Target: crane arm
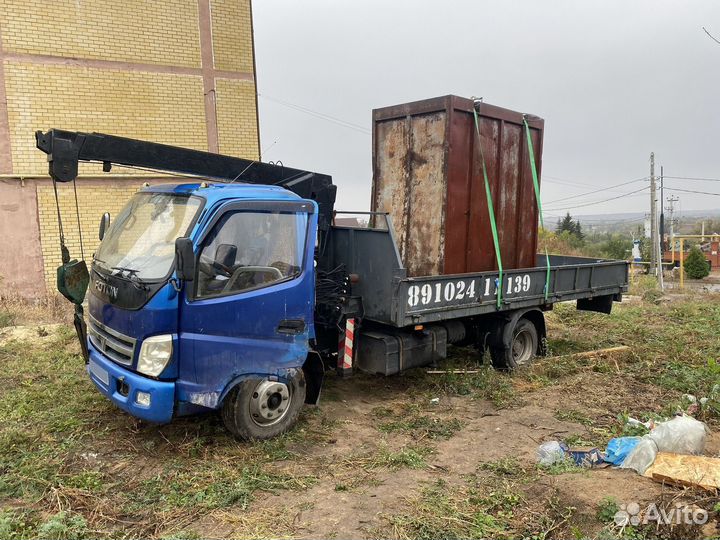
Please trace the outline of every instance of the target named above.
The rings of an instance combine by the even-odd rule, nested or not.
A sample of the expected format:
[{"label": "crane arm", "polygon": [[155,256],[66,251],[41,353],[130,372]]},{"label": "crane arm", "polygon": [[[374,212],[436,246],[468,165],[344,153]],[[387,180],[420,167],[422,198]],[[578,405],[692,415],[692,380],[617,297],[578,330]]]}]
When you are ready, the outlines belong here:
[{"label": "crane arm", "polygon": [[319,228],[324,232],[329,229],[332,219],[336,190],[329,175],[235,157],[100,133],[88,133],[51,129],[46,132],[36,131],[36,147],[47,154],[50,177],[59,182],[70,182],[78,176],[78,162],[103,162],[103,171],[108,172],[115,165],[150,169],[163,172],[197,176],[205,178],[244,183],[282,186],[304,198],[315,200],[319,207]]}]

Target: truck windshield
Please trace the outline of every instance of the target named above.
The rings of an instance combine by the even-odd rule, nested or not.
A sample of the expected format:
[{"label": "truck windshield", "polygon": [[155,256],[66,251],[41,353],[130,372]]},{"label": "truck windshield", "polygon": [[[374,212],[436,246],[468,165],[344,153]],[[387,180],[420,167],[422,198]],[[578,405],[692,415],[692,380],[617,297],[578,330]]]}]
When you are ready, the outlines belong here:
[{"label": "truck windshield", "polygon": [[201,204],[201,198],[165,193],[137,193],[126,205],[111,225],[95,255],[94,262],[109,273],[133,279],[148,280],[157,280],[165,278],[169,273],[174,260],[176,238],[185,236]]}]

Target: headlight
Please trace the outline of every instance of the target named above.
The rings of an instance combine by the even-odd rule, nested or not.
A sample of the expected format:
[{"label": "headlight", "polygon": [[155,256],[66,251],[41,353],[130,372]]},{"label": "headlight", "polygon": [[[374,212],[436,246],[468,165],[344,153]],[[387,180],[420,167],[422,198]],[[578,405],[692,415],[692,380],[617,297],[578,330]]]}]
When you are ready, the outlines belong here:
[{"label": "headlight", "polygon": [[142,373],[151,376],[158,376],[163,370],[169,361],[172,355],[172,335],[159,335],[147,338],[143,341],[138,360],[137,370]]}]

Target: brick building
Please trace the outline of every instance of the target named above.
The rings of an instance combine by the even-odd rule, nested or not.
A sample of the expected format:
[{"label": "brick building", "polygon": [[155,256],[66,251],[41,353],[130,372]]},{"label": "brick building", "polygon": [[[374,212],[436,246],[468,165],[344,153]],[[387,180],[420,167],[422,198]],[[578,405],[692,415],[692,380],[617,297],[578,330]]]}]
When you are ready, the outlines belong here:
[{"label": "brick building", "polygon": [[[0,0],[0,235],[3,247],[0,259],[0,295],[11,293],[37,297],[54,290],[55,269],[60,263],[55,203],[44,154],[35,149],[34,131],[54,127],[71,130],[104,132],[255,159],[259,154],[259,142],[253,46],[251,0]],[[147,172],[116,168],[109,174],[102,173],[100,165],[82,163],[77,184],[85,258],[89,260],[98,243],[97,230],[101,214],[108,210],[113,217],[142,182],[167,181],[167,177],[149,176]],[[73,257],[80,257],[80,247],[72,184],[58,184],[66,239]]]}]

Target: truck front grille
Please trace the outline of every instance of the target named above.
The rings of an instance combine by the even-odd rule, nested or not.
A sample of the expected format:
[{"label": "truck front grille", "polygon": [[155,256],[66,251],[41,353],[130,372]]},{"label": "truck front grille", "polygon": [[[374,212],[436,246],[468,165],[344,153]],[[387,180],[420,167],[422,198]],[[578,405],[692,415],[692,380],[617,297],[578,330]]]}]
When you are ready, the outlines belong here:
[{"label": "truck front grille", "polygon": [[126,366],[131,365],[134,355],[136,340],[106,326],[89,316],[89,325],[88,332],[90,341],[95,347],[112,360],[118,363]]}]

